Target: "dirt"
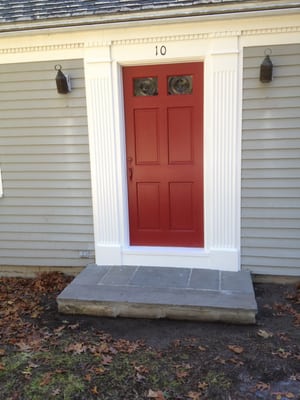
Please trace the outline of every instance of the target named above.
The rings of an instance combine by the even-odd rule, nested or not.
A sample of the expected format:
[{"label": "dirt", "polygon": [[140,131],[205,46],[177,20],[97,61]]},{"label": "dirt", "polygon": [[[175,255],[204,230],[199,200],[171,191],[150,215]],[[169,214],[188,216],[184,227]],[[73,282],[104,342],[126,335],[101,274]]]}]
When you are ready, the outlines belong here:
[{"label": "dirt", "polygon": [[10,400],[60,399],[141,400],[145,399],[172,400],[239,400],[248,399],[277,400],[300,399],[300,291],[298,287],[270,284],[255,284],[255,291],[259,310],[256,325],[243,326],[215,323],[137,319],[115,319],[62,315],[57,312],[56,296],[68,282],[68,278],[59,274],[48,274],[33,280],[0,278],[0,399]]}]

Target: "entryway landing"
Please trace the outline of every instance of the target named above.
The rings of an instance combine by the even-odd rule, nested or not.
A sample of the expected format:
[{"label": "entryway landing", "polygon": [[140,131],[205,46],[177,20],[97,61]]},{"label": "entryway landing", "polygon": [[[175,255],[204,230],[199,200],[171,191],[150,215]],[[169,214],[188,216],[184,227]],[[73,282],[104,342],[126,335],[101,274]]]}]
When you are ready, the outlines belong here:
[{"label": "entryway landing", "polygon": [[57,298],[59,312],[70,314],[77,314],[110,317],[155,318],[208,321],[218,321],[242,324],[254,324],[257,311],[257,307],[250,273],[245,271],[235,272],[187,268],[151,267],[121,266],[108,266],[88,265]]}]

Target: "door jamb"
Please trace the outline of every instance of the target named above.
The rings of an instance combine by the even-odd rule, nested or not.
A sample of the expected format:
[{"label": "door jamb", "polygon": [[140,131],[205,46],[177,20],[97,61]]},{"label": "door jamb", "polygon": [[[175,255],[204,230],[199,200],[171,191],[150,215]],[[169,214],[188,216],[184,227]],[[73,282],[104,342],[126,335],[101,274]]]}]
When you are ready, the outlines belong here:
[{"label": "door jamb", "polygon": [[[203,212],[204,236],[204,248],[171,247],[167,246],[162,247],[156,246],[134,246],[130,245],[129,226],[128,203],[127,169],[126,156],[126,140],[124,102],[124,84],[122,74],[123,67],[150,65],[173,64],[180,64],[192,62],[202,62],[204,67],[203,79],[205,83],[205,60],[201,58],[199,59],[189,59],[181,60],[176,62],[170,58],[165,62],[158,63],[152,61],[151,63],[147,62],[143,63],[139,62],[125,63],[112,62],[113,92],[114,104],[117,104],[115,117],[117,122],[115,128],[117,144],[118,176],[118,188],[122,188],[118,190],[119,215],[120,227],[120,241],[121,249],[129,254],[132,252],[137,254],[147,252],[152,252],[175,253],[182,252],[180,253],[190,252],[197,255],[208,253],[205,249],[205,231],[206,233],[205,225],[206,221],[205,212],[205,152],[204,144],[205,128],[204,109],[203,112],[203,190],[204,208]],[[204,84],[203,99],[203,103],[205,106],[205,86]]]}]

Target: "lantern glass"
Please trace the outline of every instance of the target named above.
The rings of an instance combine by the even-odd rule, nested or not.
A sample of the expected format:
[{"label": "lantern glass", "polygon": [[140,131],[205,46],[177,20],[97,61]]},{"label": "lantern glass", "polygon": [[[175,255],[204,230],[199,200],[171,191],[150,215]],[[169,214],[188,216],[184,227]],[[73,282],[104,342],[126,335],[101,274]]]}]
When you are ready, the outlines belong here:
[{"label": "lantern glass", "polygon": [[260,81],[263,83],[267,83],[271,81],[272,81],[273,76],[273,65],[269,55],[266,55],[266,56],[262,63],[260,67]]},{"label": "lantern glass", "polygon": [[71,90],[70,81],[69,76],[64,74],[61,69],[62,69],[61,65],[56,65],[55,68],[56,71],[57,69],[56,79],[55,77],[56,82],[57,92],[61,94],[66,94],[70,92]]}]

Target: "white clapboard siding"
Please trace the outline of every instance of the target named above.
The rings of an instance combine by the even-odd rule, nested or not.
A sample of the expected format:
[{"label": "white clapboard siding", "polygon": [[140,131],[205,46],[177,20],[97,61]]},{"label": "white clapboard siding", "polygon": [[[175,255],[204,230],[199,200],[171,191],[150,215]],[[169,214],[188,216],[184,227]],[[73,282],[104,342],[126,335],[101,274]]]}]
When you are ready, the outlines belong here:
[{"label": "white clapboard siding", "polygon": [[[15,266],[80,267],[94,261],[94,242],[88,138],[83,60],[59,60],[55,62],[22,63],[0,66],[0,165],[2,172],[3,192],[4,196],[0,200],[0,265]],[[55,82],[56,71],[54,69],[55,64],[61,64],[64,72],[71,76],[72,92],[66,95],[57,94]],[[90,259],[80,257],[82,251],[89,251]]]},{"label": "white clapboard siding", "polygon": [[242,267],[255,273],[285,275],[300,275],[300,44],[271,46],[271,59],[274,65],[272,82],[263,84],[259,80],[259,67],[264,58],[265,47],[253,47],[244,49],[243,89],[243,121],[242,144],[242,208],[241,231],[241,261]]}]

